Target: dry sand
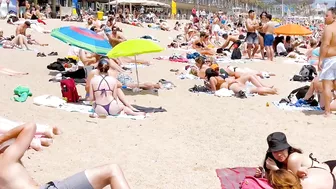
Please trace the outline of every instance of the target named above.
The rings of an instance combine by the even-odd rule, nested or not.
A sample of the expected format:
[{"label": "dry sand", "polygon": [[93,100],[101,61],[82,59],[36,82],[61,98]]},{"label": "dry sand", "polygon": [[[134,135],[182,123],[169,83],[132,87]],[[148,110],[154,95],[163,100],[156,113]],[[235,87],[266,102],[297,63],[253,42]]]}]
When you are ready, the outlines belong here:
[{"label": "dry sand", "polygon": [[[169,70],[173,68],[181,69],[185,65],[163,61],[153,61],[153,57],[161,55],[169,55],[173,51],[167,50],[158,54],[143,55],[139,57],[155,62],[153,66],[140,69],[140,81],[156,82],[162,78],[173,81],[178,87],[169,91],[163,90],[159,92],[159,96],[145,95],[127,97],[131,103],[146,106],[167,108],[168,112],[155,114],[148,119],[135,121],[121,118],[93,119],[84,114],[67,112],[55,109],[33,105],[31,96],[25,103],[18,103],[11,100],[14,88],[19,85],[29,86],[35,96],[49,94],[61,96],[59,84],[47,82],[50,77],[46,66],[57,58],[54,57],[37,58],[35,53],[27,51],[0,49],[1,60],[0,66],[19,71],[27,71],[30,75],[18,77],[11,77],[0,73],[1,92],[0,101],[1,115],[12,120],[43,123],[60,126],[63,130],[64,134],[56,138],[53,145],[41,152],[28,151],[22,161],[35,180],[42,183],[52,180],[64,178],[84,169],[107,163],[116,163],[121,166],[132,188],[143,189],[155,188],[162,189],[187,189],[192,188],[213,189],[220,188],[220,183],[214,169],[219,168],[239,166],[256,166],[261,165],[267,147],[266,138],[269,133],[276,131],[282,131],[286,133],[291,144],[302,149],[307,153],[313,152],[320,161],[335,159],[336,116],[326,119],[321,115],[282,111],[273,106],[266,107],[266,103],[279,100],[287,95],[293,89],[302,85],[296,82],[290,82],[289,77],[300,70],[301,65],[283,64],[278,59],[276,63],[268,63],[264,62],[239,65],[255,69],[265,70],[276,73],[276,77],[264,81],[269,84],[273,84],[280,89],[280,96],[259,96],[243,100],[235,98],[218,98],[210,95],[189,93],[188,89],[201,81],[189,80],[180,80]],[[167,32],[122,25],[126,37],[131,38],[139,37],[145,34],[150,34],[158,38],[164,48],[170,41],[169,37],[174,37],[178,32]],[[51,45],[39,49],[47,54],[56,50],[62,58],[67,54],[68,46],[48,35],[29,31],[37,40]],[[62,22],[58,20],[47,20],[47,29],[68,25],[81,25],[77,23]],[[0,27],[4,29],[5,36],[14,34],[15,27],[0,21]],[[78,86],[79,91],[84,95],[84,87]]]}]

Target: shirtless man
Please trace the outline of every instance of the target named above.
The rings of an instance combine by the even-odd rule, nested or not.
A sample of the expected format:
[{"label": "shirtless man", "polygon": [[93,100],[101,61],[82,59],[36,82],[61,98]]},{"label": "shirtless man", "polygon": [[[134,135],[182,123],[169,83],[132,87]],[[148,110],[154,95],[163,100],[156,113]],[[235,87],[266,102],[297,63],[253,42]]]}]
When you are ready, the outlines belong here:
[{"label": "shirtless man", "polygon": [[[246,34],[247,50],[248,58],[251,59],[253,58],[259,47],[258,42],[259,44],[258,37],[256,30],[261,27],[255,18],[255,14],[254,10],[250,10],[248,13],[248,19],[246,20],[247,36]],[[252,53],[251,55],[251,51],[254,46],[254,48]]]},{"label": "shirtless man", "polygon": [[243,40],[243,35],[233,35],[223,34],[222,37],[226,40],[224,44],[223,44],[221,48],[224,49],[232,42],[233,43],[230,47],[229,50],[230,50],[232,46],[236,44],[239,47],[241,43],[242,38]]},{"label": "shirtless man", "polygon": [[126,189],[130,188],[121,170],[118,165],[112,164],[86,170],[82,172],[61,181],[53,181],[41,186],[30,177],[26,169],[22,164],[21,160],[33,139],[36,132],[36,125],[32,123],[28,123],[17,127],[0,136],[0,144],[4,143],[4,142],[15,138],[15,142],[7,147],[0,155],[0,189],[70,189],[102,189],[106,186],[110,186],[111,188]]},{"label": "shirtless man", "polygon": [[334,22],[336,18],[336,8],[331,8],[326,12],[325,19],[325,24],[326,24],[322,38],[322,41],[320,49],[320,55],[318,63],[318,68],[320,72],[319,78],[322,82],[323,86],[323,94],[325,101],[325,116],[329,116],[331,113],[331,108],[330,106],[332,98],[332,90],[336,90],[336,36],[335,38],[336,32],[336,23]]},{"label": "shirtless man", "polygon": [[272,16],[271,14],[267,14],[266,17],[266,21],[268,21],[264,25],[262,29],[265,33],[264,40],[264,45],[266,49],[266,53],[268,58],[268,60],[273,61],[274,57],[273,43],[274,41],[274,29],[275,29],[274,25],[275,25],[273,21],[272,23]]},{"label": "shirtless man", "polygon": [[110,43],[112,47],[114,47],[120,43],[124,41],[126,41],[126,39],[122,34],[118,33],[118,28],[114,27],[111,29],[107,27],[106,27],[104,31],[105,31],[106,36],[108,37],[109,43]]},{"label": "shirtless man", "polygon": [[27,36],[26,33],[27,28],[30,28],[31,24],[29,21],[25,21],[24,23],[17,26],[16,31],[16,35],[21,35],[19,34],[26,36]]}]

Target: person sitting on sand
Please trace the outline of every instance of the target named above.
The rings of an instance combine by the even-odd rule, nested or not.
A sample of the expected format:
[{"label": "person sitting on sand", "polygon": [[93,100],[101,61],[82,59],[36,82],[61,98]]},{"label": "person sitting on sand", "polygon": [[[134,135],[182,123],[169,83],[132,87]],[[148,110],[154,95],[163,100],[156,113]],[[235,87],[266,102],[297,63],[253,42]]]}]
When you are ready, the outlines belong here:
[{"label": "person sitting on sand", "polygon": [[[61,132],[59,128],[55,126],[51,127],[37,124],[37,128],[36,131],[35,136],[31,142],[30,144],[30,148],[35,149],[33,150],[38,151],[42,150],[42,147],[46,147],[50,146],[55,135],[57,135],[61,134]],[[9,121],[4,122],[1,122],[0,129],[0,135],[1,135],[5,134],[19,125],[15,122]],[[1,144],[0,145],[0,152],[6,147],[11,144],[16,140],[14,139]]]},{"label": "person sitting on sand", "polygon": [[114,47],[118,45],[120,43],[127,40],[123,35],[118,32],[118,28],[114,27],[111,29],[107,27],[106,27],[104,31],[112,47]]},{"label": "person sitting on sand", "polygon": [[206,77],[205,71],[209,68],[211,67],[207,64],[209,62],[206,62],[211,60],[206,60],[206,57],[202,56],[200,56],[195,59],[196,64],[195,64],[198,69],[196,73],[198,73],[195,75],[202,79],[205,79]]},{"label": "person sitting on sand", "polygon": [[[298,106],[307,105],[311,98],[314,97],[315,94],[317,94],[318,98],[319,105],[322,110],[324,110],[325,104],[324,95],[322,95],[323,93],[323,88],[322,83],[323,82],[319,81],[318,77],[315,77],[311,83],[309,88],[304,98],[302,99],[298,99],[298,100],[295,104],[295,106]],[[333,97],[333,98],[330,105],[331,109],[331,111],[336,111],[336,93],[334,90]]]},{"label": "person sitting on sand", "polygon": [[192,45],[192,49],[193,48],[197,51],[203,55],[215,55],[214,44],[213,46],[209,40],[209,35],[206,33],[201,31],[199,39],[195,40]]},{"label": "person sitting on sand", "polygon": [[36,125],[32,123],[27,123],[17,127],[0,136],[0,144],[12,139],[16,141],[4,149],[0,156],[0,164],[1,168],[0,173],[0,184],[1,188],[12,189],[32,188],[49,189],[54,188],[63,189],[67,188],[76,189],[102,189],[107,186],[110,186],[111,188],[128,189],[130,188],[119,166],[115,164],[109,164],[94,168],[88,169],[75,175],[61,181],[52,181],[42,185],[35,182],[33,178],[30,177],[28,172],[22,163],[21,160],[32,141],[36,132]]},{"label": "person sitting on sand", "polygon": [[120,114],[122,111],[128,115],[138,116],[139,115],[146,115],[142,112],[135,112],[128,107],[124,106],[122,102],[118,98],[118,93],[117,89],[122,87],[117,80],[113,77],[109,76],[109,72],[110,66],[108,59],[101,59],[98,63],[97,71],[99,69],[99,73],[93,77],[90,81],[90,95],[89,99],[94,101],[94,106],[95,116],[99,116],[116,115]]},{"label": "person sitting on sand", "polygon": [[311,65],[317,65],[320,54],[320,42],[318,42],[314,39],[312,39],[309,41],[309,45],[307,49],[306,56],[308,60],[308,63]]},{"label": "person sitting on sand", "polygon": [[[309,178],[309,174],[306,170],[310,169],[322,170],[326,173],[330,174],[335,173],[336,169],[333,168],[336,166],[336,160],[334,160],[323,162],[318,161],[316,158],[313,158],[313,154],[307,155],[308,154],[303,154],[302,150],[293,147],[287,142],[287,138],[285,134],[281,132],[275,132],[270,134],[267,138],[268,148],[264,161],[263,168],[266,172],[266,177],[268,178],[271,171],[275,171],[280,169],[284,169],[292,172],[292,173],[300,178],[304,179],[308,176]],[[261,176],[261,170],[258,168],[255,176]]]},{"label": "person sitting on sand", "polygon": [[0,44],[4,47],[2,48],[12,49],[14,48],[23,49],[24,45],[28,51],[29,49],[27,41],[27,38],[22,35],[12,36],[7,38],[3,37],[3,31],[0,31]]},{"label": "person sitting on sand", "polygon": [[[212,91],[216,91],[222,89],[220,88],[225,88],[231,90],[239,96],[237,97],[241,97],[245,98],[246,96],[244,91],[246,91],[251,94],[255,93],[260,95],[277,94],[277,89],[269,87],[267,87],[264,85],[252,75],[245,75],[237,79],[233,77],[229,77],[228,75],[224,73],[220,74],[211,68],[206,69],[206,77],[209,82],[208,84],[208,88]],[[251,82],[254,86],[247,86],[247,82]]]}]

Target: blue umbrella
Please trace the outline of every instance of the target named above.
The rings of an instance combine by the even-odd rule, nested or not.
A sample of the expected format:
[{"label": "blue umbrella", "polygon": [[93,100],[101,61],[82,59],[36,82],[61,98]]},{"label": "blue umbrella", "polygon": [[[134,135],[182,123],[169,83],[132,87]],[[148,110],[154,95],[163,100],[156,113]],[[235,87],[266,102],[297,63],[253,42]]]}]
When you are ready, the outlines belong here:
[{"label": "blue umbrella", "polygon": [[68,27],[63,27],[57,28],[52,30],[51,35],[52,36],[66,43],[77,47],[83,49],[87,50],[94,53],[102,55],[106,55],[112,48],[110,44],[105,38],[91,30],[84,28],[72,26],[66,26]]}]

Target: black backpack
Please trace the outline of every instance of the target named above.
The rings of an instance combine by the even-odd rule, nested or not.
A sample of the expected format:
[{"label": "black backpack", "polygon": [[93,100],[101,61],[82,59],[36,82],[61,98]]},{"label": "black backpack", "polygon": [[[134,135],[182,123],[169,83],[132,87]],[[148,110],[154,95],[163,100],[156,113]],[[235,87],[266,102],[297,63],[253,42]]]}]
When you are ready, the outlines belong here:
[{"label": "black backpack", "polygon": [[232,60],[241,59],[242,58],[242,54],[239,48],[235,48],[232,52],[231,57]]},{"label": "black backpack", "polygon": [[[303,99],[308,91],[310,86],[306,85],[306,86],[301,87],[293,90],[288,96],[287,99],[281,99],[279,103],[289,103],[293,102],[292,99],[295,96],[297,100],[299,99]],[[307,100],[306,101],[312,106],[318,106],[318,102],[314,99],[314,95],[312,96]]]},{"label": "black backpack", "polygon": [[[303,77],[304,78],[305,78],[304,80],[308,81],[312,81],[317,74],[316,68],[314,66],[310,65],[304,65],[301,69],[299,73],[299,75]],[[294,78],[293,79],[294,81]]]}]

